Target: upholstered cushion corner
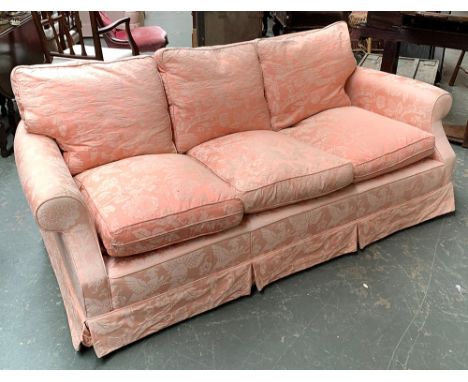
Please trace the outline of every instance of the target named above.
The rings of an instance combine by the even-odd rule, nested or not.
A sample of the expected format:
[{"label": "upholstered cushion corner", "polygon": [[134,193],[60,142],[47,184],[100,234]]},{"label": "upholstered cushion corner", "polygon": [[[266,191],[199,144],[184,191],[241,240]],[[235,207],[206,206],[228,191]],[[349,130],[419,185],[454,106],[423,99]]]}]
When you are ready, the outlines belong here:
[{"label": "upholstered cushion corner", "polygon": [[356,62],[352,52],[348,28],[345,22],[339,22],[322,29],[296,33],[257,40],[256,45],[262,69],[266,96],[271,116],[271,122],[273,130],[279,130],[289,127],[314,114],[334,107],[349,106],[351,102],[344,88],[346,81],[353,72],[356,66]]},{"label": "upholstered cushion corner", "polygon": [[38,65],[16,68],[12,74],[12,84],[21,116],[28,132],[47,136],[56,140],[63,153],[64,159],[73,175],[91,168],[121,159],[137,155],[175,152],[172,136],[170,119],[164,90],[152,57],[148,56],[139,56],[115,62],[71,62],[65,65]]},{"label": "upholstered cushion corner", "polygon": [[242,131],[255,130],[271,130],[270,117],[264,93],[262,73],[254,42],[243,42],[222,46],[191,48],[167,48],[159,50],[155,54],[158,69],[163,80],[167,95],[174,134],[175,143],[179,153],[185,153],[193,147],[214,138]]}]

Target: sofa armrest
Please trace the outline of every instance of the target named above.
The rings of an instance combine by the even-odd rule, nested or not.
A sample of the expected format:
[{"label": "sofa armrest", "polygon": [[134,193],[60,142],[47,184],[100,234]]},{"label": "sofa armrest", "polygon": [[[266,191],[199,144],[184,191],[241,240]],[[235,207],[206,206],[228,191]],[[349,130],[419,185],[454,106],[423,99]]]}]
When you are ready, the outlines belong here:
[{"label": "sofa armrest", "polygon": [[22,122],[20,122],[15,138],[15,156],[18,173],[26,198],[38,225],[42,229],[48,231],[64,232],[69,230],[79,223],[82,218],[87,215],[87,208],[80,192],[72,177],[57,145],[53,140],[45,136],[27,133]]},{"label": "sofa armrest", "polygon": [[[20,122],[15,136],[14,147],[16,163],[19,177],[28,203],[43,234],[50,240],[45,240],[49,256],[61,257],[57,261],[66,265],[73,286],[74,292],[80,302],[84,314],[88,317],[108,312],[112,309],[111,295],[108,278],[95,228],[80,192],[71,175],[59,149],[55,141],[45,136],[28,133],[25,128],[23,122]],[[47,246],[54,242],[52,249]],[[50,241],[51,237],[57,238]]]},{"label": "sofa armrest", "polygon": [[355,71],[349,79],[346,85],[346,91],[351,100],[351,104],[379,114],[411,125],[433,134],[436,140],[436,146],[433,158],[445,164],[446,168],[443,183],[451,182],[455,163],[455,154],[447,139],[443,129],[442,120],[449,112],[452,104],[452,96],[444,90],[420,81],[375,70],[361,67],[357,67]]},{"label": "sofa armrest", "polygon": [[385,116],[411,125],[432,133],[433,122],[439,121],[449,113],[453,101],[450,93],[426,83],[408,78],[366,68],[358,66],[346,84],[346,90],[351,100],[351,104]]}]

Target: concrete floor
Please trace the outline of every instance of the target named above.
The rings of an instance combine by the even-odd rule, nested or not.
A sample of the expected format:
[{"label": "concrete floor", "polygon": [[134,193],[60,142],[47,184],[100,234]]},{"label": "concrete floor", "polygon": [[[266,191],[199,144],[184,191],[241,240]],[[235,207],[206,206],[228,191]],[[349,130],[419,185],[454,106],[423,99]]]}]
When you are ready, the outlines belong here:
[{"label": "concrete floor", "polygon": [[[39,234],[20,187],[13,156],[0,161],[0,368],[5,369],[251,369],[307,369],[311,368],[326,369],[468,369],[468,175],[468,150],[454,146],[457,156],[455,179],[456,212],[397,233],[369,246],[356,254],[344,256],[274,283],[265,289],[173,326],[124,348],[102,359],[97,359],[90,348],[76,353],[72,347],[60,293]],[[182,19],[185,30],[172,23],[170,14],[156,15],[175,46],[190,46],[191,30],[189,12],[177,12],[176,18]],[[464,76],[451,91],[455,94],[455,112],[450,118],[466,120],[468,93]],[[457,54],[448,54],[447,72]]]}]

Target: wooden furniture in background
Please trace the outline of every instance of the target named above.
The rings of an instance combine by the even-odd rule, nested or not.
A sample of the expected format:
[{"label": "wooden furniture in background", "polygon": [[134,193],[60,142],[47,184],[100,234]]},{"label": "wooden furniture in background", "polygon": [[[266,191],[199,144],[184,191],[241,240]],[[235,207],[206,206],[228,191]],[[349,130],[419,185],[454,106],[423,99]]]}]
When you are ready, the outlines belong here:
[{"label": "wooden furniture in background", "polygon": [[[78,11],[33,11],[32,14],[41,43],[46,62],[50,63],[55,59],[82,59],[108,61],[139,54],[138,48],[130,32],[129,18],[121,19],[106,27],[99,28],[97,24],[97,12],[93,11],[89,11],[93,34],[93,46],[85,45],[82,30],[81,20]],[[102,47],[101,40],[101,36],[118,26],[124,24],[129,37],[127,41],[122,40],[122,44],[125,42],[128,49],[117,49]]]},{"label": "wooden furniture in background", "polygon": [[192,47],[219,45],[232,43],[251,40],[262,36],[262,30],[263,12],[253,11],[238,11],[234,12],[214,11],[207,12],[199,11],[192,11],[193,24],[192,43]]},{"label": "wooden furniture in background", "polygon": [[449,81],[449,85],[452,86],[454,86],[458,73],[460,69],[466,71],[464,72],[468,72],[461,67],[466,51],[464,50],[463,49],[460,53],[459,59],[458,60],[451,77]]},{"label": "wooden furniture in background", "polygon": [[10,74],[13,68],[18,65],[26,65],[43,63],[44,60],[39,39],[35,31],[35,27],[30,14],[26,14],[21,17],[17,17],[20,21],[20,25],[14,26],[9,24],[0,26],[0,107],[3,117],[6,113],[6,125],[0,121],[0,153],[2,157],[6,157],[12,153],[13,149],[7,145],[9,133],[14,136],[18,119],[17,111],[15,106],[14,97],[10,81]]},{"label": "wooden furniture in background", "polygon": [[384,48],[382,66],[381,70],[387,72],[396,73],[401,42],[405,42],[456,49],[468,50],[468,17],[456,16],[431,12],[368,12],[366,25],[361,25],[352,29],[351,33],[351,37],[356,39],[369,37],[385,41]]},{"label": "wooden furniture in background", "polygon": [[[144,23],[144,11],[106,11],[106,13],[112,21],[116,21],[123,18],[128,17],[130,18],[130,29],[142,26]],[[92,37],[92,32],[91,21],[89,16],[89,12],[84,11],[80,11],[79,13],[82,24],[82,33],[85,38]],[[123,24],[116,27],[122,30],[125,28]]]},{"label": "wooden furniture in background", "polygon": [[101,31],[105,29],[106,31],[103,36],[109,48],[128,48],[128,36],[132,39],[138,48],[138,52],[149,52],[153,53],[157,50],[164,47],[168,44],[167,32],[159,26],[144,26],[132,28],[130,33],[128,28],[120,31],[118,27],[122,20],[112,21],[106,12],[100,11],[98,12],[92,12],[95,16],[98,28]]},{"label": "wooden furniture in background", "polygon": [[447,124],[444,123],[443,127],[446,134],[450,141],[453,142],[461,144],[463,148],[468,148],[468,120],[466,126]]},{"label": "wooden furniture in background", "polygon": [[273,19],[273,33],[275,36],[283,33],[290,33],[313,29],[321,28],[337,21],[347,21],[348,17],[351,12],[325,11],[277,11],[271,12]]},{"label": "wooden furniture in background", "polygon": [[[432,85],[434,84],[437,76],[438,60],[429,60],[405,57],[399,57],[397,70],[396,74],[428,83]],[[382,62],[382,54],[368,53],[367,52],[357,65],[380,71]]]},{"label": "wooden furniture in background", "polygon": [[[351,38],[372,38],[385,40],[381,71],[397,73],[398,59],[400,52],[400,44],[403,42],[457,49],[464,51],[468,50],[468,17],[430,12],[368,12],[366,25],[357,26],[351,30]],[[450,141],[459,143],[464,141],[464,147],[468,146],[468,134],[466,126],[451,126],[445,126],[446,134]]]}]

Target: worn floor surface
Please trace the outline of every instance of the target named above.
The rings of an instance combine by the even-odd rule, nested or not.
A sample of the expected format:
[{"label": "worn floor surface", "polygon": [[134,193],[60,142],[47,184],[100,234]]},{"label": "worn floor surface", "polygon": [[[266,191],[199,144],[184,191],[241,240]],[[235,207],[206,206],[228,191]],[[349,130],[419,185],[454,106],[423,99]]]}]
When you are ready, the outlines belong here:
[{"label": "worn floor surface", "polygon": [[[97,359],[90,348],[76,354],[72,347],[60,293],[40,237],[19,185],[13,157],[0,160],[0,369],[174,369],[226,368],[331,369],[428,369],[468,369],[468,150],[454,145],[457,156],[455,180],[456,212],[395,234],[353,255],[347,255],[279,281],[258,292],[176,325],[126,347],[102,359]],[[191,33],[190,19],[187,12],[180,12],[174,17],[187,28],[178,30],[168,14],[148,16],[166,28],[176,46],[186,45]],[[452,119],[466,118],[467,96],[465,77],[460,77]],[[447,73],[457,52],[448,52]]]}]

